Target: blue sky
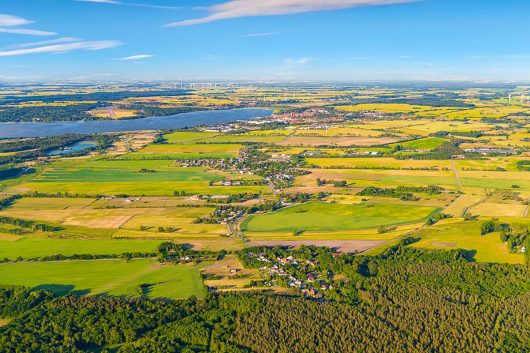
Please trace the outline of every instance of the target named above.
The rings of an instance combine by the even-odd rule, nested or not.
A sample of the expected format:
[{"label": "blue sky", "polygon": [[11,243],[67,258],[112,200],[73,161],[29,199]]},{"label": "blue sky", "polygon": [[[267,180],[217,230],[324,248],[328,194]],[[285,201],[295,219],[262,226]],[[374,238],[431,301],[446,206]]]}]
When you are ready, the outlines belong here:
[{"label": "blue sky", "polygon": [[530,1],[523,0],[216,0],[0,0],[0,80],[54,80],[58,79],[131,80],[222,80],[443,80],[530,80],[530,20]]}]

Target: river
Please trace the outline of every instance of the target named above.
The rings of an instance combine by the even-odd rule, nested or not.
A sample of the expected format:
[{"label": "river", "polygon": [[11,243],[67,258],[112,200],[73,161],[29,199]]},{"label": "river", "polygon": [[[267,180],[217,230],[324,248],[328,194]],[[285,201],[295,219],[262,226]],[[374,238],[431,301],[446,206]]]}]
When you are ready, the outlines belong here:
[{"label": "river", "polygon": [[272,111],[265,109],[234,109],[230,110],[225,110],[207,111],[184,113],[166,116],[158,116],[138,119],[120,120],[78,121],[80,122],[61,121],[45,123],[35,122],[0,123],[0,138],[33,137],[40,137],[55,136],[67,134],[86,134],[127,131],[150,130],[175,129],[205,125],[217,125],[215,124],[234,122],[240,120],[249,120],[260,117],[266,117],[271,115]]}]

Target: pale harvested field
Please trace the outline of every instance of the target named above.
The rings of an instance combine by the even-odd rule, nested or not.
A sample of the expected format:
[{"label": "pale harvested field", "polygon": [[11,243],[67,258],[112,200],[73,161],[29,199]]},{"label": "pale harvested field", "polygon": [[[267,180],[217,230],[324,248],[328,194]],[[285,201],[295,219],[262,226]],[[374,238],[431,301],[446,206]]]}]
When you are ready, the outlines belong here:
[{"label": "pale harvested field", "polygon": [[19,199],[9,208],[13,210],[78,210],[82,209],[88,206],[96,200],[92,198],[40,198],[24,197],[26,198]]},{"label": "pale harvested field", "polygon": [[392,158],[385,157],[381,158],[377,157],[378,158],[306,158],[306,162],[323,168],[330,167],[336,168],[339,167],[347,169],[347,168],[386,169],[448,169],[451,167],[449,161],[443,160],[435,161],[437,160],[399,160]]},{"label": "pale harvested field", "polygon": [[455,217],[462,217],[467,209],[472,206],[482,201],[484,198],[483,196],[473,195],[469,195],[465,194],[458,197],[455,201],[445,208],[443,212],[451,215]]},{"label": "pale harvested field", "polygon": [[21,236],[12,234],[0,233],[0,241],[16,241],[21,239],[25,237],[23,236]]},{"label": "pale harvested field", "polygon": [[[141,197],[136,200],[136,198],[129,198],[101,199],[97,200],[90,205],[90,208],[106,208],[110,207],[129,208],[167,208],[176,207],[184,205],[201,205],[205,203],[205,201],[196,199],[191,197],[160,197],[152,196],[150,197]],[[132,202],[129,200],[135,200]]]},{"label": "pale harvested field", "polygon": [[354,127],[332,127],[328,129],[298,129],[294,135],[303,136],[315,136],[338,137],[343,137],[347,136],[354,137],[379,137],[385,133],[380,131],[365,129],[361,129]]},{"label": "pale harvested field", "polygon": [[[201,272],[208,275],[213,275],[217,277],[221,276],[223,278],[207,279],[203,283],[211,289],[220,290],[241,290],[253,280],[260,278],[258,269],[245,269],[235,255],[227,255],[221,260],[215,262],[209,266],[204,268]],[[234,273],[231,271],[237,271]]]},{"label": "pale harvested field", "polygon": [[345,180],[354,187],[362,187],[371,186],[384,187],[407,186],[423,186],[436,185],[441,186],[449,190],[456,190],[456,182],[452,171],[413,170],[396,170],[342,169],[306,169],[312,173],[310,174],[298,177],[295,182],[295,187],[310,186],[315,186],[317,177],[327,180]]},{"label": "pale harvested field", "polygon": [[287,241],[262,240],[258,241],[253,241],[250,243],[254,246],[275,246],[279,245],[297,247],[304,245],[309,246],[311,245],[321,247],[329,247],[345,253],[350,252],[363,252],[384,243],[386,241],[370,240],[297,240]]},{"label": "pale harvested field", "polygon": [[398,142],[400,139],[383,137],[379,138],[363,137],[334,137],[312,136],[290,136],[283,141],[276,143],[277,145],[284,146],[373,146]]},{"label": "pale harvested field", "polygon": [[527,207],[526,205],[516,204],[496,203],[488,202],[484,202],[470,208],[469,211],[472,215],[476,215],[484,217],[524,217]]},{"label": "pale harvested field", "polygon": [[125,209],[114,209],[96,210],[92,209],[76,210],[8,210],[0,212],[0,215],[29,220],[33,220],[47,222],[54,222],[66,225],[87,227],[88,228],[95,228],[116,229],[126,222],[132,217],[138,214],[145,212],[145,210]]}]

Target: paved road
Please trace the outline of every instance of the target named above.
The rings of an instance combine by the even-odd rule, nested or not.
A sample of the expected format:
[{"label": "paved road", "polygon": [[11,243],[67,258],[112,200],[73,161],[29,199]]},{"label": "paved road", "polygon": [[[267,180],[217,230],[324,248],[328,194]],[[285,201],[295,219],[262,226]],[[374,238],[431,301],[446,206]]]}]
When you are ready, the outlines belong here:
[{"label": "paved road", "polygon": [[236,222],[227,224],[227,227],[229,234],[238,238],[244,243],[246,247],[250,247],[250,242],[246,236],[241,232],[239,227],[240,227],[241,222],[244,220],[245,216],[237,220]]}]

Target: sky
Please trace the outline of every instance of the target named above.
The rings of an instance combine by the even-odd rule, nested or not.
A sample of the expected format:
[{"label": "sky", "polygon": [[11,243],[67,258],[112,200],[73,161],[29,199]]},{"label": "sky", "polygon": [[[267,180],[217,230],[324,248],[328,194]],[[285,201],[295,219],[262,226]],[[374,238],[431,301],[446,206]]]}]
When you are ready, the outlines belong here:
[{"label": "sky", "polygon": [[530,81],[530,1],[525,0],[0,0],[0,81],[115,80],[216,80],[308,81],[420,80]]}]

